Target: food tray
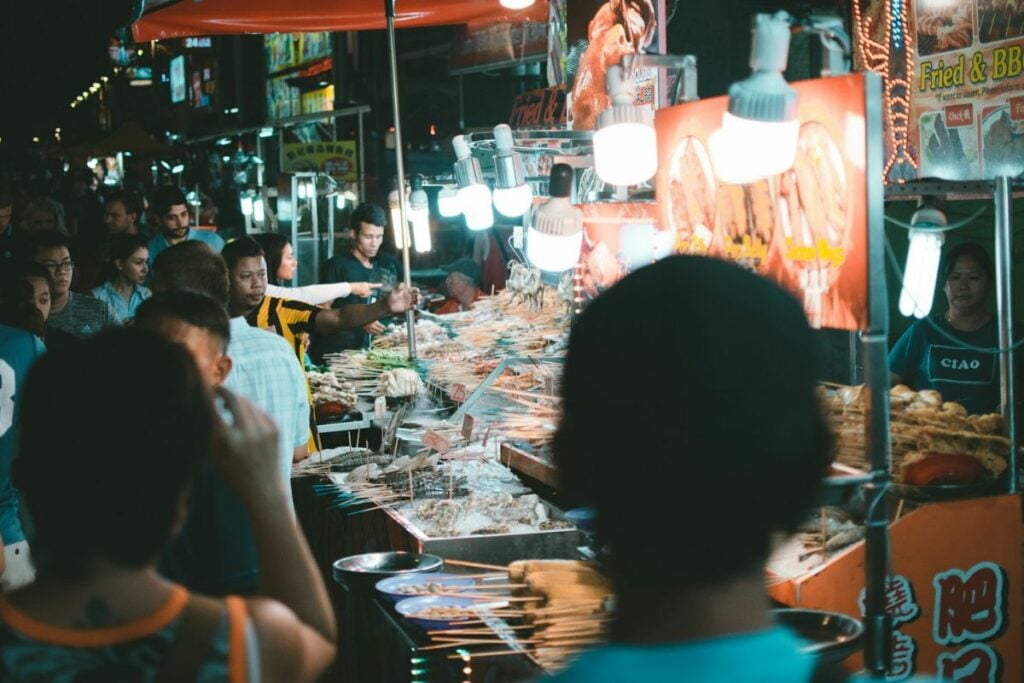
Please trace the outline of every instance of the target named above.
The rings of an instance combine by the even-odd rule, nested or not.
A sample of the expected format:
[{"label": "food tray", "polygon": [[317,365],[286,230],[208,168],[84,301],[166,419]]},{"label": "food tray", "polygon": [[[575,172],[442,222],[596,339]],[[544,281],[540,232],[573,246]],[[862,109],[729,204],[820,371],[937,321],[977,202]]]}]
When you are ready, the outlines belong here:
[{"label": "food tray", "polygon": [[[578,529],[556,529],[517,533],[467,535],[450,537],[430,537],[396,510],[384,508],[389,542],[393,549],[438,555],[445,558],[499,565],[506,565],[513,561],[523,559],[574,559],[578,557],[578,547],[584,544],[584,537]],[[564,520],[564,513],[547,504],[551,519]]]}]

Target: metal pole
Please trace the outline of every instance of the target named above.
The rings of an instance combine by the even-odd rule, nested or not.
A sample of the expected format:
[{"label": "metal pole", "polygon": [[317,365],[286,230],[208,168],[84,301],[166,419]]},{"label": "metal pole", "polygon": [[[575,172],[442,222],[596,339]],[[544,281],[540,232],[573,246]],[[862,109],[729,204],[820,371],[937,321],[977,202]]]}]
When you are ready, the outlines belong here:
[{"label": "metal pole", "polygon": [[358,137],[357,141],[358,149],[358,158],[359,166],[357,172],[357,176],[359,180],[359,202],[365,201],[365,176],[366,172],[365,163],[365,151],[364,136],[363,113],[359,112],[357,116],[357,127]]},{"label": "metal pole", "polygon": [[995,179],[995,240],[998,336],[1000,350],[1000,395],[1003,417],[1011,447],[1008,461],[1009,467],[1009,494],[1017,493],[1019,486],[1019,475],[1017,469],[1017,454],[1014,355],[1011,350],[1014,343],[1012,285],[1012,191],[1010,177],[1001,176]]},{"label": "metal pole", "polygon": [[[865,380],[868,390],[870,413],[865,441],[869,448],[871,483],[865,486],[866,515],[865,564],[865,631],[864,662],[866,670],[876,678],[883,679],[891,662],[892,620],[886,609],[886,589],[890,551],[885,493],[890,480],[891,458],[889,389],[890,383],[887,355],[889,313],[884,250],[884,191],[881,152],[881,146],[868,144],[866,162],[868,226],[868,327],[861,335]],[[881,78],[868,72],[865,76],[866,94],[865,111],[866,139],[870,141],[883,139]]]},{"label": "metal pole", "polygon": [[311,177],[312,183],[310,189],[310,207],[312,239],[313,257],[312,269],[313,273],[313,278],[309,283],[314,284],[319,283],[320,249],[319,210],[319,198],[317,190],[317,174],[313,173]]},{"label": "metal pole", "polygon": [[868,423],[867,443],[869,444],[872,482],[865,486],[866,511],[865,516],[866,535],[865,544],[865,629],[864,660],[866,671],[881,679],[889,669],[891,657],[892,618],[887,612],[886,591],[890,545],[885,493],[890,477],[889,392],[889,373],[887,359],[887,333],[875,330],[862,333],[862,343],[871,414]]},{"label": "metal pole", "polygon": [[[411,270],[409,248],[409,235],[407,219],[408,211],[407,200],[404,190],[405,174],[403,156],[404,149],[401,130],[395,26],[395,0],[385,0],[391,88],[395,133],[396,169],[399,181],[399,204],[401,227],[405,236],[402,247],[402,255],[405,286],[411,288]],[[406,314],[409,359],[416,360],[415,315],[411,308]]]}]

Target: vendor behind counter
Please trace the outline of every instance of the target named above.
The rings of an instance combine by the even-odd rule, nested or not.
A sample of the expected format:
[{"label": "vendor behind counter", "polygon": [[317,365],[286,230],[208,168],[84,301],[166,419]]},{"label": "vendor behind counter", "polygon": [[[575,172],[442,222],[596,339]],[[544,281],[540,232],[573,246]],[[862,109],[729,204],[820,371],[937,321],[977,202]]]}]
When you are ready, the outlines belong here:
[{"label": "vendor behind counter", "polygon": [[[988,301],[994,286],[994,268],[988,252],[977,243],[965,242],[950,249],[946,256],[942,274],[942,288],[948,303],[948,310],[917,321],[900,337],[890,352],[888,361],[893,384],[905,384],[916,391],[931,389],[938,390],[946,401],[959,403],[972,414],[998,413],[1000,405],[999,355],[986,349],[998,349],[999,337],[997,319],[988,309]],[[1019,370],[1015,379],[1019,383]]]}]

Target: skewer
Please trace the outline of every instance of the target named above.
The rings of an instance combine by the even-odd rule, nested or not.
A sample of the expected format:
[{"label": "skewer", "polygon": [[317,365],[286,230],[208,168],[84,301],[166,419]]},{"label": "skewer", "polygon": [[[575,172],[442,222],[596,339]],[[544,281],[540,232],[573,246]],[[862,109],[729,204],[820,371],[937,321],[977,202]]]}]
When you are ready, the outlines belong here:
[{"label": "skewer", "polygon": [[499,572],[508,573],[508,568],[501,566],[483,563],[473,562],[461,560],[449,559],[445,558],[444,563],[449,565],[483,569]]}]

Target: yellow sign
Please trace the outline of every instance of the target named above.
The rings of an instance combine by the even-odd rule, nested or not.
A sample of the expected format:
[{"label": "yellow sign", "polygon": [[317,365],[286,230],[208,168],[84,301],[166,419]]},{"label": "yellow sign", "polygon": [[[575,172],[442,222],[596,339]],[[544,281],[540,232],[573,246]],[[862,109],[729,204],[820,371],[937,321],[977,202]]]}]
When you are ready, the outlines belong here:
[{"label": "yellow sign", "polygon": [[289,173],[302,172],[323,172],[339,180],[356,181],[359,173],[356,142],[351,140],[309,143],[285,143],[284,148],[284,171]]}]

